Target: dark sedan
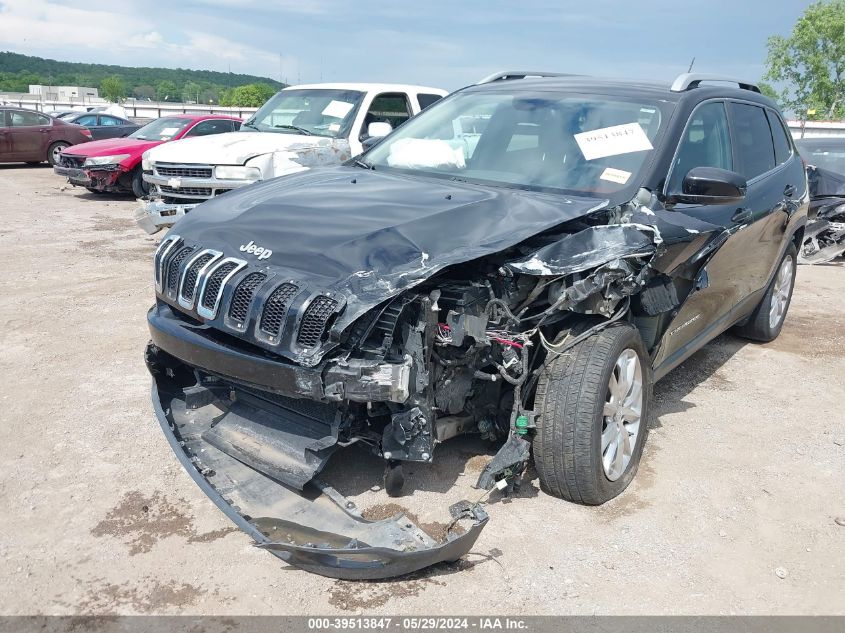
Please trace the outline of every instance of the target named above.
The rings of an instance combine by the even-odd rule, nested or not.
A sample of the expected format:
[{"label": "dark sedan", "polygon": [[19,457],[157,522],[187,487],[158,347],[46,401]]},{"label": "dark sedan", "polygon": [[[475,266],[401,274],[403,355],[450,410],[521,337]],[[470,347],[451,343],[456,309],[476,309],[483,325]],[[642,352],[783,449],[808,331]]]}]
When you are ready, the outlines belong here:
[{"label": "dark sedan", "polygon": [[119,138],[127,136],[141,127],[141,126],[129,120],[110,114],[90,112],[81,112],[68,116],[62,117],[62,120],[85,127],[91,131],[94,140],[100,140],[110,138]]},{"label": "dark sedan", "polygon": [[36,111],[12,107],[0,107],[0,163],[23,162],[34,164],[46,161],[53,165],[58,161],[61,151],[70,146],[91,141],[92,133],[86,128]]}]

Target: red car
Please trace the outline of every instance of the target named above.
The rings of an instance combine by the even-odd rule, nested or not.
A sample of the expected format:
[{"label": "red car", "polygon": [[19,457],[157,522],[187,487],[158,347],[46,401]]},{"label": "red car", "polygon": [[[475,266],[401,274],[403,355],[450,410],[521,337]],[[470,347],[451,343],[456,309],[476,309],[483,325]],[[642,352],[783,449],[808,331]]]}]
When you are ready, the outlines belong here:
[{"label": "red car", "polygon": [[55,173],[67,177],[70,183],[76,186],[82,186],[95,193],[108,192],[131,192],[137,197],[147,196],[148,188],[142,177],[142,156],[145,151],[162,143],[184,138],[236,131],[240,128],[241,119],[222,115],[172,115],[155,120],[126,137],[87,142],[69,148],[62,152],[58,163],[54,167]]},{"label": "red car", "polygon": [[89,141],[92,137],[91,132],[84,127],[53,118],[33,110],[6,106],[0,106],[0,163],[23,162],[30,164],[37,164],[47,160],[51,165],[55,165],[62,150],[72,145]]}]

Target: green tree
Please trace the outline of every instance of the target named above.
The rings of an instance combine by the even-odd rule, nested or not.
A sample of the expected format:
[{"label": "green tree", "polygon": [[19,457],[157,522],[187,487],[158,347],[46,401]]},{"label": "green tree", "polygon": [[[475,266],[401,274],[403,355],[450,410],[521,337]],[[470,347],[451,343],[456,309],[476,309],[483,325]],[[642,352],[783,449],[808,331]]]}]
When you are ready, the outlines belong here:
[{"label": "green tree", "polygon": [[184,84],[182,90],[182,101],[184,102],[199,101],[199,97],[202,90],[202,86],[196,82],[190,81]]},{"label": "green tree", "polygon": [[139,85],[134,88],[132,92],[134,97],[141,99],[148,99],[153,100],[156,96],[156,90],[154,86],[148,85]]},{"label": "green tree", "polygon": [[236,87],[223,93],[220,100],[221,105],[249,107],[256,107],[260,106],[275,94],[276,90],[272,85],[261,83],[253,83]]},{"label": "green tree", "polygon": [[99,90],[100,96],[109,101],[118,102],[126,95],[126,88],[121,78],[117,75],[113,75],[103,79],[100,84]]},{"label": "green tree", "polygon": [[818,1],[809,6],[796,23],[789,37],[773,36],[769,38],[766,79],[783,83],[785,86],[780,95],[781,104],[804,118],[808,109],[816,109],[817,117],[830,119],[845,114],[845,0]]},{"label": "green tree", "polygon": [[762,94],[776,101],[779,101],[780,95],[774,87],[770,84],[763,81],[758,82],[758,86]]},{"label": "green tree", "polygon": [[156,96],[159,101],[179,101],[178,91],[175,83],[169,80],[165,80],[159,82],[156,86]]}]

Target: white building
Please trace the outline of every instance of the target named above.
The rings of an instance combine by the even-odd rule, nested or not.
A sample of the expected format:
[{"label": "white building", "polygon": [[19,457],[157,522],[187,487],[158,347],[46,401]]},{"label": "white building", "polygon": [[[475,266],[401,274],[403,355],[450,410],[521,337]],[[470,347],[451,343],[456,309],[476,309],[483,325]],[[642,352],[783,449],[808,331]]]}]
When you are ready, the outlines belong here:
[{"label": "white building", "polygon": [[30,94],[37,95],[46,101],[77,101],[83,103],[89,103],[93,101],[99,102],[100,100],[97,88],[77,86],[56,86],[30,85],[29,90]]}]

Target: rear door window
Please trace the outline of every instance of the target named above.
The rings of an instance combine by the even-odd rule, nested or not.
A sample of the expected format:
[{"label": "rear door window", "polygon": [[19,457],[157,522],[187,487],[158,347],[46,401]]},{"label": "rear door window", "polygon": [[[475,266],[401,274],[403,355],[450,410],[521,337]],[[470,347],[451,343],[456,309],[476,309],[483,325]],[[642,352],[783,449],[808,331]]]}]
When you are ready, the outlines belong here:
[{"label": "rear door window", "polygon": [[771,110],[766,111],[774,144],[775,154],[776,161],[778,165],[787,161],[791,155],[792,151],[792,145],[788,137],[780,118]]},{"label": "rear door window", "polygon": [[751,180],[775,168],[775,153],[771,130],[764,109],[758,106],[743,103],[731,102],[729,106],[731,115],[733,145],[738,164],[737,169],[747,180]]}]

